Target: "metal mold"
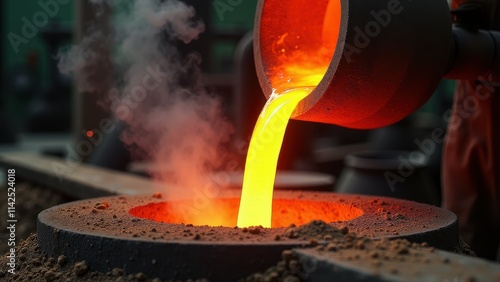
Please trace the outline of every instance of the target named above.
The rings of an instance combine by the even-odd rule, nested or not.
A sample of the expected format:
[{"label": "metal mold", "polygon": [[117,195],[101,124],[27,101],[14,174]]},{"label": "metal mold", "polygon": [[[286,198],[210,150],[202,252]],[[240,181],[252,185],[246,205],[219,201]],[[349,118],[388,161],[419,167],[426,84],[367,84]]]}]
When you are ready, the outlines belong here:
[{"label": "metal mold", "polygon": [[[151,212],[159,207],[176,207],[180,202],[189,203],[194,213],[204,213],[203,207],[190,200],[171,200],[150,196],[125,196],[99,198],[68,203],[45,210],[38,216],[38,239],[42,249],[50,256],[56,257],[62,254],[73,260],[86,260],[92,270],[106,271],[116,267],[123,268],[126,273],[143,272],[148,276],[169,279],[207,278],[214,281],[232,281],[275,264],[284,249],[309,246],[309,241],[286,238],[277,241],[274,234],[285,231],[286,227],[266,229],[254,234],[230,226],[226,227],[194,226],[186,224],[159,222],[169,217],[154,217],[161,211],[168,213],[168,209]],[[457,217],[447,210],[419,203],[389,198],[325,193],[275,191],[275,203],[283,202],[274,211],[275,224],[281,216],[276,211],[289,214],[288,220],[282,219],[281,224],[287,224],[295,217],[297,222],[306,222],[311,219],[306,214],[325,220],[338,227],[347,226],[350,232],[374,238],[404,238],[416,242],[426,242],[439,248],[450,250],[458,244]],[[217,205],[237,206],[238,191],[225,191],[216,200]],[[313,212],[307,211],[308,206]]]}]

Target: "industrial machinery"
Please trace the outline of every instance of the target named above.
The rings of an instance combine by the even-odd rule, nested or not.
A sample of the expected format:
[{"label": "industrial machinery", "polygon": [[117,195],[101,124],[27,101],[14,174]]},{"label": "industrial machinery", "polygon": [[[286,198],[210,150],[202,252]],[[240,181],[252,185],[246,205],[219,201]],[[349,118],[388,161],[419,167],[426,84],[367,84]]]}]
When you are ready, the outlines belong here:
[{"label": "industrial machinery", "polygon": [[[331,58],[321,81],[310,95],[300,103],[294,114],[294,119],[334,124],[352,128],[364,129],[381,127],[397,122],[422,106],[432,94],[442,77],[453,79],[497,79],[499,74],[500,32],[478,29],[481,9],[477,1],[466,1],[451,14],[446,1],[424,0],[420,1],[402,0],[378,1],[345,0],[335,1],[322,0],[311,3],[305,0],[291,1],[258,1],[254,41],[255,57],[260,84],[266,95],[271,94],[273,72],[281,62],[283,57],[297,51],[311,54],[327,49]],[[452,28],[452,14],[457,24]],[[277,43],[280,49],[283,53],[277,52]]]}]

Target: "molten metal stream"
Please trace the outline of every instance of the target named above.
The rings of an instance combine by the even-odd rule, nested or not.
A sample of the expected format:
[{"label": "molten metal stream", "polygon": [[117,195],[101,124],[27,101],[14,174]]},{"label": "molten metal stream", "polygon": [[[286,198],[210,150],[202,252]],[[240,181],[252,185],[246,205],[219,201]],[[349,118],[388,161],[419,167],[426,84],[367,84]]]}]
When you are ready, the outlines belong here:
[{"label": "molten metal stream", "polygon": [[[241,227],[256,226],[271,227],[273,191],[278,158],[287,124],[296,107],[322,80],[332,58],[337,45],[340,23],[340,3],[334,0],[328,2],[324,16],[320,35],[317,42],[302,42],[301,32],[306,32],[300,21],[296,22],[297,26],[290,26],[291,30],[278,36],[272,47],[273,54],[279,63],[268,70],[268,75],[273,91],[259,117],[253,132],[246,161],[242,191],[237,222],[237,226]],[[316,48],[309,48],[316,45]]]},{"label": "molten metal stream", "polygon": [[[273,190],[276,172],[277,163],[286,128],[289,120],[298,103],[310,93],[322,78],[321,67],[317,67],[312,74],[306,75],[299,75],[300,79],[297,84],[306,85],[310,85],[313,87],[305,87],[289,89],[279,94],[275,91],[271,96],[264,107],[258,119],[251,138],[245,168],[242,192],[238,216],[237,226],[241,227],[256,226],[271,227]],[[295,68],[296,73],[305,72],[300,68]],[[292,82],[289,78],[288,83]]]},{"label": "molten metal stream", "polygon": [[246,161],[242,192],[237,224],[240,227],[256,226],[271,227],[273,189],[275,178],[277,162],[283,139],[288,121],[295,108],[300,101],[311,92],[309,88],[301,88],[288,91],[280,95],[273,94],[267,102],[258,119],[250,142],[249,149]]}]

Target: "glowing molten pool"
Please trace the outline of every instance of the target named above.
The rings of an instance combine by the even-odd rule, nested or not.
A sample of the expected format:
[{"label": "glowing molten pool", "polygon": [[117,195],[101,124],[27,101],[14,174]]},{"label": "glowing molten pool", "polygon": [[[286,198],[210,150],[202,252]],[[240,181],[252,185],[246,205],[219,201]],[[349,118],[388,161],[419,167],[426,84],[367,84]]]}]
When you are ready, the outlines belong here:
[{"label": "glowing molten pool", "polygon": [[[153,220],[157,222],[200,225],[219,226],[236,226],[237,216],[239,205],[239,198],[224,198],[214,200],[207,206],[202,209],[202,215],[200,210],[192,208],[192,201],[173,201],[154,203],[150,203],[146,205],[134,207],[128,212],[133,216]],[[293,223],[297,225],[304,224],[317,219],[327,222],[347,221],[362,216],[364,211],[351,205],[329,202],[325,202],[309,200],[275,199],[272,206],[272,216],[271,227],[286,227]]]}]

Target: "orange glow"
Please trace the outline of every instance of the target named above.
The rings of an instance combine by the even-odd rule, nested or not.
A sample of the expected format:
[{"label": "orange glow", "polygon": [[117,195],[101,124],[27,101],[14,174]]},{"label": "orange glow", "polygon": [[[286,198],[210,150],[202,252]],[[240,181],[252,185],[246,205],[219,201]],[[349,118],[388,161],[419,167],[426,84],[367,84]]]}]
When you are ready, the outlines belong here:
[{"label": "orange glow", "polygon": [[[339,39],[342,11],[341,1],[335,0],[317,0],[313,6],[309,0],[295,0],[285,4],[280,1],[266,1],[263,5],[263,9],[258,30],[260,55],[257,59],[258,65],[265,67],[265,72],[271,87],[279,93],[291,88],[315,87],[324,75],[334,55]],[[309,77],[315,75],[320,76],[313,80],[317,83],[312,85],[309,81],[303,81],[304,76]],[[269,93],[265,93],[269,98]]]},{"label": "orange glow", "polygon": [[322,29],[322,36],[321,34],[323,51],[329,57],[333,56],[333,51],[336,49],[338,36],[339,36],[341,19],[340,18],[341,14],[341,10],[340,1],[330,0],[327,6]]},{"label": "orange glow", "polygon": [[90,130],[86,132],[86,136],[89,138],[93,137],[94,134],[93,131]]},{"label": "orange glow", "polygon": [[[276,38],[272,45],[272,51],[276,64],[268,69],[269,80],[273,90],[257,121],[250,143],[245,168],[243,184],[237,223],[238,227],[258,226],[271,227],[273,199],[273,190],[279,153],[281,148],[287,124],[299,102],[312,92],[324,77],[336,47],[339,33],[341,9],[339,1],[329,1],[326,6],[319,36],[315,38],[315,42],[301,41],[302,36],[295,31],[304,30],[304,26],[289,27],[298,29],[283,33]],[[316,50],[311,48],[310,43],[317,46]],[[308,34],[304,34],[306,39]]]},{"label": "orange glow", "polygon": [[[201,214],[199,210],[192,209],[192,201],[178,201],[151,203],[145,205],[132,208],[129,212],[132,216],[153,220],[159,222],[179,224],[191,224],[201,226],[205,225],[214,226],[236,226],[239,199],[235,198],[224,198],[222,199],[216,199],[205,208]],[[313,220],[322,220],[326,222],[335,222],[352,220],[364,214],[362,210],[351,205],[332,202],[325,202],[310,200],[275,199],[273,203],[272,212],[272,227],[286,227],[293,223],[299,225],[307,223]]]}]

